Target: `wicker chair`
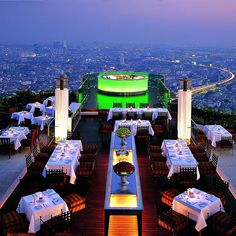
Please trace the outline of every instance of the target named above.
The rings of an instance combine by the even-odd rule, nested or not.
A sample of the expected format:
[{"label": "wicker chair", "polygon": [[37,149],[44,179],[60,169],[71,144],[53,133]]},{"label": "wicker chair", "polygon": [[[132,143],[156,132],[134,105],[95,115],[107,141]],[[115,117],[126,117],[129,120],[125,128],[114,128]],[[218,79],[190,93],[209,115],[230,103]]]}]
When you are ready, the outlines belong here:
[{"label": "wicker chair", "polygon": [[82,154],[79,160],[81,162],[94,162],[96,158],[96,153],[84,153],[86,154]]},{"label": "wicker chair", "polygon": [[180,191],[175,188],[170,188],[168,189],[167,189],[163,191],[161,191],[161,201],[167,205],[170,206],[172,206],[173,201],[174,197],[180,194]]},{"label": "wicker chair", "polygon": [[208,227],[212,230],[218,235],[226,236],[235,235],[236,229],[236,217],[235,215],[231,215],[227,213],[220,211],[218,212],[217,212],[208,218],[206,222]]},{"label": "wicker chair", "polygon": [[71,232],[72,215],[70,211],[69,211],[62,213],[59,215],[52,217],[51,215],[51,219],[47,221],[44,222],[40,216],[40,222],[41,226],[40,226],[42,234],[42,235],[49,236],[53,235],[60,232],[66,233]]},{"label": "wicker chair", "polygon": [[218,155],[217,157],[214,153],[211,161],[206,161],[208,162],[202,161],[204,162],[199,162],[199,167],[200,175],[203,176],[209,175],[213,175],[217,172],[216,171],[218,160]]},{"label": "wicker chair", "polygon": [[169,171],[168,167],[165,162],[155,161],[151,163],[152,174],[155,179],[155,177],[164,176],[162,175],[167,176],[169,172]]},{"label": "wicker chair", "polygon": [[97,153],[97,147],[98,149],[97,145],[93,144],[89,144],[91,145],[83,145],[83,151],[80,152],[83,154]]},{"label": "wicker chair", "polygon": [[50,188],[54,188],[58,190],[62,190],[65,187],[67,179],[66,173],[63,172],[63,168],[61,169],[46,169],[46,179],[47,187]]},{"label": "wicker chair", "polygon": [[149,131],[149,127],[147,126],[137,126],[137,132],[136,137],[135,135],[136,140],[142,140],[147,142],[148,145],[149,143],[150,138]]},{"label": "wicker chair", "polygon": [[181,167],[179,171],[179,173],[177,173],[177,180],[179,185],[185,189],[185,188],[194,186],[196,184],[197,180],[197,168],[195,167]]},{"label": "wicker chair", "polygon": [[162,152],[161,147],[158,145],[149,145],[148,150],[149,155],[151,153],[160,153],[161,155]]},{"label": "wicker chair", "polygon": [[224,207],[227,203],[229,192],[229,183],[228,181],[224,181],[220,178],[218,177],[214,177],[213,180],[212,187],[213,187],[212,189],[208,191],[208,193],[214,195],[219,198],[220,198],[223,205]]},{"label": "wicker chair", "polygon": [[159,153],[150,153],[149,155],[149,159],[151,162],[154,161],[166,162],[166,158],[161,155],[163,154]]},{"label": "wicker chair", "polygon": [[35,162],[43,162],[45,165],[48,160],[50,156],[50,154],[45,152],[38,152],[38,150],[37,145],[34,145],[33,147],[33,151],[32,151],[34,158]]},{"label": "wicker chair", "polygon": [[94,169],[95,163],[94,161],[90,161],[88,162],[81,162],[76,171],[76,174],[77,178],[85,177],[89,177],[92,176]]},{"label": "wicker chair", "polygon": [[189,219],[185,216],[181,214],[176,212],[170,208],[163,207],[161,204],[157,205],[158,224],[162,227],[171,232],[173,235],[182,231],[186,229],[189,225]]},{"label": "wicker chair", "polygon": [[27,171],[29,173],[33,176],[37,177],[41,177],[42,176],[42,172],[45,165],[44,163],[40,162],[33,162],[32,158],[31,153],[30,153],[25,156]]},{"label": "wicker chair", "polygon": [[17,233],[22,232],[20,233],[27,232],[28,228],[28,223],[24,214],[21,214],[15,211],[9,211],[11,212],[1,213],[0,214],[0,234],[2,235],[6,235],[9,233]]},{"label": "wicker chair", "polygon": [[72,214],[73,213],[74,213],[79,211],[85,208],[85,203],[86,199],[83,197],[82,197],[75,193],[70,194],[63,197],[63,199],[66,203],[68,207]]}]

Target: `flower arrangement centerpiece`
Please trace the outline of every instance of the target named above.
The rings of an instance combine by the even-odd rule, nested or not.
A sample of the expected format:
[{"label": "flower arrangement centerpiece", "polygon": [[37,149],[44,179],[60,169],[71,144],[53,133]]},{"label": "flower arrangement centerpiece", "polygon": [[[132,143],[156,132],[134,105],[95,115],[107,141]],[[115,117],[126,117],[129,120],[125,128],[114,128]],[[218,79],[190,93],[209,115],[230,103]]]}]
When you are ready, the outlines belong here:
[{"label": "flower arrangement centerpiece", "polygon": [[127,128],[120,128],[116,130],[116,135],[122,138],[125,137],[129,136],[131,133],[129,129]]},{"label": "flower arrangement centerpiece", "polygon": [[122,162],[119,162],[115,165],[113,167],[114,172],[118,175],[122,177],[121,178],[122,185],[127,185],[130,183],[127,180],[127,176],[128,176],[134,173],[135,169],[134,165],[129,162],[124,161],[120,161]]}]

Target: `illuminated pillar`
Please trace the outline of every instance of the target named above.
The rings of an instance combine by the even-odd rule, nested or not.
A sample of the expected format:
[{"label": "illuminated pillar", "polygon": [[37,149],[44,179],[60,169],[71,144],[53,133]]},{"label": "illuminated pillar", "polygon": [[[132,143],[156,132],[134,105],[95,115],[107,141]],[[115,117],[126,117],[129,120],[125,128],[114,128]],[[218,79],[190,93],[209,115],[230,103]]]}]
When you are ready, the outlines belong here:
[{"label": "illuminated pillar", "polygon": [[189,85],[191,81],[190,79],[185,78],[179,80],[180,88],[178,91],[178,128],[177,126],[178,134],[178,138],[184,140],[189,144],[190,144],[191,134],[191,123],[192,103],[192,93],[189,87],[191,87]]},{"label": "illuminated pillar", "polygon": [[61,140],[66,140],[67,138],[68,117],[69,94],[68,91],[68,78],[66,77],[60,76],[62,77],[56,78],[55,101],[55,141],[56,143]]}]

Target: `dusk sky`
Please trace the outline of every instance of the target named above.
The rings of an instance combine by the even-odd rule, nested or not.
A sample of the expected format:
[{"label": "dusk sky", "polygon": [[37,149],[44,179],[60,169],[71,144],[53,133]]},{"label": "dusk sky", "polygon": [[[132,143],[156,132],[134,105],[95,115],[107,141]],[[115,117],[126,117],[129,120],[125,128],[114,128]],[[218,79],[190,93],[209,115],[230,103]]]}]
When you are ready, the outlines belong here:
[{"label": "dusk sky", "polygon": [[15,43],[45,43],[57,40],[64,40],[75,43],[82,41],[87,41],[91,42],[96,41],[121,42],[167,44],[177,45],[187,43],[204,45],[236,45],[236,0],[23,0],[0,0],[0,42]]}]

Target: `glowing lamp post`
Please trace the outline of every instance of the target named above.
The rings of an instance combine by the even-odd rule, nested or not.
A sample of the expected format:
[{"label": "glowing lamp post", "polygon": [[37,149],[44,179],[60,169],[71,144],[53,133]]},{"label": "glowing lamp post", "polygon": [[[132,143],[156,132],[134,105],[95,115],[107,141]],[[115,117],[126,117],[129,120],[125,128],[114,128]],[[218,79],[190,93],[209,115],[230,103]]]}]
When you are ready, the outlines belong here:
[{"label": "glowing lamp post", "polygon": [[56,78],[55,101],[55,141],[56,143],[61,140],[66,140],[67,138],[68,117],[68,106],[69,102],[68,83],[68,78],[66,77],[60,76],[62,77]]},{"label": "glowing lamp post", "polygon": [[190,89],[191,80],[186,78],[184,78],[179,80],[178,100],[178,128],[177,126],[178,132],[178,138],[184,140],[189,144],[190,144],[191,134],[191,123],[192,103],[192,93]]}]

